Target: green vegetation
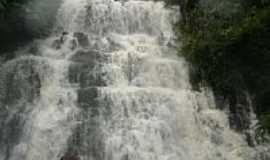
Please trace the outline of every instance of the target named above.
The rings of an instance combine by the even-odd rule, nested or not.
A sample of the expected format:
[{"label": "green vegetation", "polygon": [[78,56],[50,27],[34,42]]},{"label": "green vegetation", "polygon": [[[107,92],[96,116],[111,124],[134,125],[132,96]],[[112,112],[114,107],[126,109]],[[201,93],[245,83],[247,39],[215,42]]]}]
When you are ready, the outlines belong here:
[{"label": "green vegetation", "polygon": [[7,17],[9,15],[7,15],[11,10],[15,10],[13,9],[18,7],[20,8],[22,4],[26,2],[28,0],[0,0],[0,11],[1,17],[2,19]]},{"label": "green vegetation", "polygon": [[55,15],[60,4],[62,0],[0,0],[0,45],[1,43],[0,52],[0,56],[4,55],[6,59],[10,59],[15,56],[11,53],[19,47],[23,46],[31,42],[34,38],[38,38],[43,37],[49,34],[53,25],[55,21]]},{"label": "green vegetation", "polygon": [[[7,52],[20,45],[24,43],[27,39],[31,39],[31,35],[30,33],[26,31],[25,21],[23,16],[26,12],[24,4],[26,3],[26,0],[0,0],[0,42],[1,44],[0,53]],[[11,57],[7,57],[12,59],[11,55],[7,55]]]},{"label": "green vegetation", "polygon": [[198,89],[198,86],[206,84],[212,86],[216,95],[222,95],[229,100],[231,104],[235,103],[237,95],[240,95],[247,91],[250,93],[255,107],[256,112],[260,120],[260,124],[258,130],[258,134],[264,134],[270,131],[270,3],[266,0],[181,0],[172,0],[171,3],[183,5],[182,10],[183,19],[178,26],[181,31],[181,37],[185,38],[181,53],[193,64],[192,78],[194,86]]}]

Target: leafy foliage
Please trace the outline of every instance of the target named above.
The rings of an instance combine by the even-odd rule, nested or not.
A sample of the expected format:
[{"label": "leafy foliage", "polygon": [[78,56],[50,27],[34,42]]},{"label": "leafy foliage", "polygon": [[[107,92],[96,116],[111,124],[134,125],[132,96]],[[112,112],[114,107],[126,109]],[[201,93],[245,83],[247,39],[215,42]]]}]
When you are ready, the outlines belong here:
[{"label": "leafy foliage", "polygon": [[[2,47],[0,49],[0,55],[4,53],[2,52],[7,52],[11,50],[29,39],[31,39],[31,34],[26,31],[25,23],[23,15],[25,14],[25,6],[24,4],[28,1],[26,0],[0,0],[0,42]],[[7,55],[6,54],[7,58],[12,58],[11,54]]]},{"label": "leafy foliage", "polygon": [[30,42],[35,38],[39,38],[45,36],[49,34],[55,20],[57,10],[62,0],[0,0],[0,42],[2,47],[0,47],[0,55],[6,52],[10,52],[4,55],[9,59],[13,58],[14,55],[10,53],[15,50],[19,47],[24,45]]},{"label": "leafy foliage", "polygon": [[[264,134],[270,131],[270,54],[270,4],[268,0],[191,0],[193,1],[186,0],[180,1],[174,0],[173,3],[182,5],[186,3],[182,9],[184,20],[178,25],[185,40],[181,52],[190,62],[194,64],[194,70],[192,77],[195,87],[206,83],[212,86],[216,94],[223,95],[231,101],[243,91],[248,91],[251,93],[256,106],[256,111],[260,120],[259,132]],[[193,4],[187,5],[188,1]]]}]

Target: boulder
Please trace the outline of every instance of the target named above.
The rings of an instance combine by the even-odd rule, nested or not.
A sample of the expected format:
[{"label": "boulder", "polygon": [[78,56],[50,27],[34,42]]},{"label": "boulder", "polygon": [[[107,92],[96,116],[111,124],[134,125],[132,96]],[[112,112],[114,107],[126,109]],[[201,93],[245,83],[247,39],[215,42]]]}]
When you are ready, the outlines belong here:
[{"label": "boulder", "polygon": [[249,95],[246,91],[242,91],[240,94],[240,91],[237,95],[226,98],[224,96],[216,95],[215,100],[218,107],[220,109],[224,110],[229,111],[229,119],[230,127],[236,131],[245,135],[247,141],[250,146],[255,146],[255,135],[250,134],[252,120],[253,120],[251,116],[253,111],[251,99]]},{"label": "boulder", "polygon": [[62,44],[60,39],[55,39],[57,40],[54,40],[51,46],[53,48],[59,50],[57,49],[61,49],[61,46]]},{"label": "boulder", "polygon": [[37,98],[40,94],[41,82],[40,74],[38,70],[37,72],[36,66],[43,61],[36,58],[37,59],[33,58],[28,57],[24,58],[18,59],[11,61],[3,66],[1,71],[0,72],[0,87],[2,88],[0,92],[0,100],[3,104],[8,105],[14,105],[18,103],[21,103],[22,101],[32,103],[36,97]]},{"label": "boulder", "polygon": [[78,103],[80,107],[85,108],[85,107],[88,108],[96,108],[98,105],[98,99],[97,101],[98,95],[98,89],[95,87],[88,87],[90,88],[82,89],[78,90]]},{"label": "boulder", "polygon": [[76,153],[67,153],[59,160],[80,160],[80,158],[78,154]]},{"label": "boulder", "polygon": [[74,39],[72,39],[68,41],[68,48],[73,51],[74,50],[78,47],[77,41]]},{"label": "boulder", "polygon": [[98,51],[90,50],[78,50],[70,59],[71,61],[76,62],[91,64],[98,63],[96,62],[102,61],[102,57]]},{"label": "boulder", "polygon": [[31,56],[32,57],[22,57],[8,62],[3,65],[0,69],[0,124],[1,128],[0,133],[0,144],[3,149],[7,151],[7,155],[10,154],[14,146],[18,145],[20,138],[25,134],[23,134],[28,118],[35,106],[34,104],[35,100],[39,98],[40,94],[40,90],[42,83],[42,73],[49,73],[46,69],[48,66],[43,59]]},{"label": "boulder", "polygon": [[88,35],[85,34],[80,32],[76,32],[72,35],[76,38],[77,38],[78,44],[83,48],[87,48],[88,47],[90,43],[89,42]]},{"label": "boulder", "polygon": [[81,88],[82,87],[99,86],[105,86],[105,83],[101,76],[103,76],[101,71],[102,69],[102,64],[106,63],[107,60],[108,62],[108,57],[101,53],[97,51],[93,50],[79,50],[69,59],[73,62],[74,62],[70,67],[69,74],[70,82],[73,83],[80,83]]},{"label": "boulder", "polygon": [[103,79],[102,81],[102,74],[99,72],[97,71],[101,69],[101,66],[96,64],[88,64],[78,63],[74,63],[70,65],[69,70],[69,79],[70,83],[74,83],[79,84],[79,86],[82,88],[96,86],[104,86],[106,85],[104,81]]},{"label": "boulder", "polygon": [[101,70],[102,68],[102,64],[101,62],[107,61],[107,57],[102,55],[97,51],[87,50],[78,50],[70,59],[73,63],[70,65],[69,70],[69,77],[70,83],[79,83],[81,88],[95,86],[105,86],[105,83],[103,79],[102,81],[102,74]]}]

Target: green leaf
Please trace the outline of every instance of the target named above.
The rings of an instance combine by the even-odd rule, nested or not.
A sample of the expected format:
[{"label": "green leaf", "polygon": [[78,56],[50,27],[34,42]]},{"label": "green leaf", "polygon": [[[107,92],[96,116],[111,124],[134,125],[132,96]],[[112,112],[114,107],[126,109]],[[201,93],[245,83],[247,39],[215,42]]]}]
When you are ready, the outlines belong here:
[{"label": "green leaf", "polygon": [[5,8],[2,1],[1,3],[0,1],[0,11],[4,10]]}]

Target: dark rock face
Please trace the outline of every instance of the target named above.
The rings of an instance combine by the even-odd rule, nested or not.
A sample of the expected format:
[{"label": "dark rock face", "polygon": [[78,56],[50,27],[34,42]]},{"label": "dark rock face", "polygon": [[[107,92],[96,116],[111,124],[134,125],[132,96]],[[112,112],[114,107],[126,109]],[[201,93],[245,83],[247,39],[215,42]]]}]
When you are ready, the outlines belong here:
[{"label": "dark rock face", "polygon": [[[99,92],[98,88],[106,86],[106,83],[102,76],[103,76],[102,69],[103,65],[107,62],[109,58],[100,52],[93,49],[89,49],[90,43],[87,35],[83,33],[77,32],[72,35],[77,40],[78,46],[78,50],[71,56],[69,60],[73,62],[69,65],[69,79],[70,83],[79,84],[77,104],[81,111],[76,117],[78,122],[80,122],[73,131],[72,135],[68,141],[68,146],[66,154],[74,153],[74,151],[78,151],[77,155],[80,155],[84,157],[88,157],[90,159],[101,160],[105,159],[104,155],[105,155],[104,133],[102,131],[103,126],[102,121],[100,121],[101,116],[106,112],[106,114],[110,114],[109,110],[101,106],[101,102],[98,98],[99,96]],[[77,157],[72,155],[67,157],[66,155],[60,160],[81,160]]]},{"label": "dark rock face", "polygon": [[74,50],[78,47],[84,48],[85,49],[89,47],[90,43],[88,37],[88,35],[80,32],[76,32],[72,34],[73,33],[63,32],[62,34],[53,41],[51,45],[52,47],[53,48],[58,50],[61,49],[64,44],[68,43],[68,45],[69,49]]},{"label": "dark rock face", "polygon": [[252,135],[247,131],[249,130],[251,126],[253,108],[252,110],[252,103],[250,97],[247,93],[248,92],[242,92],[233,97],[226,98],[222,96],[216,96],[216,100],[217,106],[221,109],[230,111],[229,112],[229,120],[231,128],[237,131],[246,135],[246,139],[248,143],[250,146],[254,146],[255,142],[254,135]]},{"label": "dark rock face", "polygon": [[45,64],[41,59],[31,57],[27,57],[8,62],[7,64],[3,65],[0,71],[0,124],[1,128],[6,128],[0,130],[0,144],[6,153],[6,159],[8,159],[11,154],[12,149],[19,141],[22,135],[24,128],[28,115],[33,109],[34,99],[38,99],[40,95],[41,81],[41,76],[37,69],[36,65]]},{"label": "dark rock face", "polygon": [[[79,84],[78,95],[78,101],[77,99],[78,107],[82,110],[77,116],[77,121],[82,122],[77,125],[68,141],[68,146],[67,153],[71,153],[78,150],[78,155],[89,158],[90,159],[101,160],[105,159],[104,155],[105,155],[104,133],[102,131],[103,125],[100,119],[104,112],[110,114],[108,110],[100,106],[99,95],[98,87],[102,87],[106,86],[106,84],[102,77],[102,64],[108,61],[108,57],[95,50],[86,49],[89,45],[88,37],[81,33],[74,33],[74,37],[76,37],[80,47],[85,49],[80,49],[73,54],[70,58],[72,62],[69,67],[69,79],[70,83],[74,83]],[[62,160],[80,160],[76,157],[68,156],[64,156]]]},{"label": "dark rock face", "polygon": [[[77,32],[73,34],[73,36],[78,44],[78,50],[71,56],[69,60],[73,62],[69,65],[69,79],[70,83],[79,84],[78,95],[78,101],[77,99],[78,107],[82,110],[77,116],[77,121],[80,121],[81,123],[77,125],[68,141],[68,146],[66,154],[74,153],[74,151],[80,151],[76,154],[90,159],[103,160],[105,151],[104,136],[102,132],[102,124],[100,120],[100,116],[102,116],[104,112],[110,112],[100,106],[99,95],[98,87],[102,87],[106,86],[106,82],[103,80],[101,71],[103,66],[102,65],[108,61],[108,57],[98,51],[89,49],[90,43],[87,35],[83,33]],[[66,155],[60,160],[80,160],[78,157],[71,155],[72,156]]]},{"label": "dark rock face", "polygon": [[[79,150],[79,155],[83,156],[84,157],[88,157],[89,159],[102,160],[104,159],[105,149],[104,139],[104,135],[102,133],[101,125],[96,116],[92,118],[86,119],[81,124],[77,126],[69,140],[69,145],[68,143],[69,150]],[[86,113],[82,115],[82,116],[86,116]],[[72,160],[74,159],[69,159]]]},{"label": "dark rock face", "polygon": [[74,39],[73,39],[69,41],[69,47],[68,45],[69,49],[74,50],[78,47],[77,41]]},{"label": "dark rock face", "polygon": [[82,89],[81,88],[78,92],[78,102],[80,107],[84,108],[93,107],[91,108],[96,108],[98,106],[98,102],[97,100],[98,96],[98,92],[97,88],[93,87],[92,88]]},{"label": "dark rock face", "polygon": [[78,105],[82,110],[78,116],[77,115],[77,120],[81,122],[74,130],[73,135],[69,138],[68,152],[73,152],[71,151],[77,150],[79,151],[79,155],[83,155],[83,157],[88,157],[89,159],[102,160],[104,159],[105,146],[104,141],[104,136],[102,132],[102,123],[100,120],[102,113],[105,110],[100,106],[100,102],[98,98],[99,97],[98,88],[94,87],[88,87],[90,88],[80,89],[78,92]]},{"label": "dark rock face", "polygon": [[52,44],[52,48],[57,49],[61,49],[61,47],[62,43],[60,39],[55,39],[57,40],[54,40]]},{"label": "dark rock face", "polygon": [[85,34],[80,32],[76,32],[72,35],[76,38],[77,38],[78,44],[83,48],[87,48],[88,47],[90,43],[89,42],[88,36]]},{"label": "dark rock face", "polygon": [[60,160],[80,160],[80,158],[78,154],[79,153],[74,152],[76,153],[71,153],[69,152],[65,154]]},{"label": "dark rock face", "polygon": [[235,96],[235,101],[230,104],[230,112],[231,110],[230,116],[230,120],[232,128],[233,128],[239,131],[242,131],[248,128],[249,128],[250,122],[250,118],[249,116],[251,112],[251,104],[248,100],[244,95],[240,95],[236,97]]},{"label": "dark rock face", "polygon": [[70,37],[68,32],[63,32],[60,37],[57,38],[52,42],[51,47],[57,50],[60,50],[64,44],[65,45],[72,51],[75,50],[78,46],[76,39],[72,37]]},{"label": "dark rock face", "polygon": [[76,52],[71,58],[72,61],[77,62],[90,64],[94,64],[99,63],[99,62],[104,60],[104,56],[103,58],[102,56],[98,51],[90,50],[80,50]]},{"label": "dark rock face", "polygon": [[18,103],[21,103],[22,100],[30,103],[41,94],[40,93],[41,82],[39,73],[36,71],[36,67],[35,66],[38,62],[34,59],[28,58],[30,59],[21,59],[14,61],[11,62],[4,66],[3,67],[1,71],[1,76],[0,80],[2,85],[0,86],[5,86],[5,88],[1,89],[0,93],[1,97],[1,102],[6,105],[14,105]]},{"label": "dark rock face", "polygon": [[98,52],[97,51],[85,50],[79,50],[69,59],[74,62],[74,63],[70,65],[69,72],[69,79],[71,83],[79,83],[81,88],[89,87],[94,86],[106,86],[105,82],[102,78],[102,73],[101,71],[102,67],[102,63],[100,62],[104,62],[107,61],[107,57],[103,56]]}]

